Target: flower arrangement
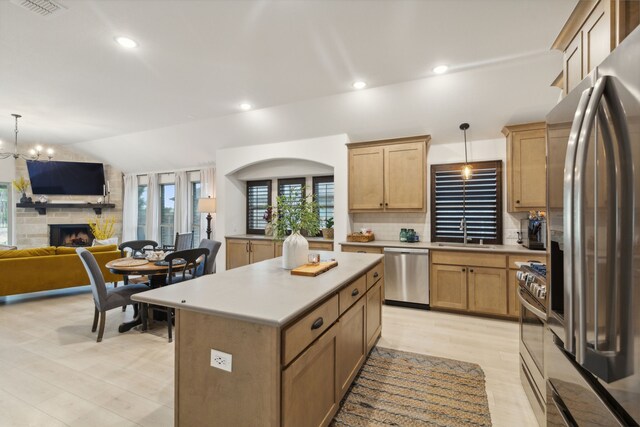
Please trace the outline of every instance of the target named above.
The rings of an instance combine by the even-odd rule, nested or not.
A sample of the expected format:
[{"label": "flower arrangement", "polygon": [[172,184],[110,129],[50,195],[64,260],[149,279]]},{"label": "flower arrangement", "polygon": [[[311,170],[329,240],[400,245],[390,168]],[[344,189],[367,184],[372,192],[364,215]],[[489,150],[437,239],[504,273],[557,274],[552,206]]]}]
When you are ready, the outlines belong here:
[{"label": "flower arrangement", "polygon": [[[276,206],[272,208],[274,228],[274,233],[277,238],[282,239],[290,233],[297,233],[304,229],[311,237],[317,235],[320,229],[320,223],[317,203],[311,196],[305,197],[302,201],[298,195],[283,195],[278,197]],[[304,195],[305,190],[304,187],[302,190]]]},{"label": "flower arrangement", "polygon": [[115,217],[106,215],[103,217],[95,215],[97,216],[88,220],[88,224],[94,236],[98,240],[104,240],[113,237],[114,233]]},{"label": "flower arrangement", "polygon": [[21,178],[12,181],[12,184],[15,190],[21,193],[26,193],[26,191],[30,186],[30,185],[29,181],[25,180],[24,177],[19,177]]},{"label": "flower arrangement", "polygon": [[265,211],[263,215],[263,221],[264,219],[267,223],[271,223],[273,218],[273,210],[271,206],[269,206]]}]

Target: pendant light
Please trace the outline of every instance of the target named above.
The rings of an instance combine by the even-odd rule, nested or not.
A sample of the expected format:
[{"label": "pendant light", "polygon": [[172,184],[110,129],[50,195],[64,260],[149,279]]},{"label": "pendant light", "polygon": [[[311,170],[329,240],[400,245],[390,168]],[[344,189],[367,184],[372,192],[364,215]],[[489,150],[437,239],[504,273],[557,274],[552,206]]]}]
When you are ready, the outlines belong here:
[{"label": "pendant light", "polygon": [[[18,119],[22,117],[21,115],[17,114],[11,114],[15,119],[15,129],[14,152],[0,152],[0,159],[4,159],[12,157],[15,159],[21,158],[27,160],[41,161],[40,157],[44,149],[40,146],[36,146],[35,149],[31,149],[28,154],[23,154],[18,151]],[[52,160],[54,151],[50,148],[46,151],[48,160]]]},{"label": "pendant light", "polygon": [[463,132],[464,136],[465,152],[465,163],[461,171],[462,179],[467,180],[471,179],[472,175],[472,166],[468,163],[467,144],[467,140],[466,133],[467,129],[471,126],[467,123],[462,123],[459,127]]}]

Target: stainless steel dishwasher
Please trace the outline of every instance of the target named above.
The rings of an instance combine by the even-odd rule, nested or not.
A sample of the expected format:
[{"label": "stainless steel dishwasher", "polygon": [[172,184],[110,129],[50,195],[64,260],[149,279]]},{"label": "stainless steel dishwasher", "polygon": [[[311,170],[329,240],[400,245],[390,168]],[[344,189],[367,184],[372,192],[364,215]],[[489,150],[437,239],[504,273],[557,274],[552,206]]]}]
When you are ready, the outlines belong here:
[{"label": "stainless steel dishwasher", "polygon": [[385,304],[396,305],[425,309],[429,307],[429,249],[401,248],[384,248],[385,278]]}]

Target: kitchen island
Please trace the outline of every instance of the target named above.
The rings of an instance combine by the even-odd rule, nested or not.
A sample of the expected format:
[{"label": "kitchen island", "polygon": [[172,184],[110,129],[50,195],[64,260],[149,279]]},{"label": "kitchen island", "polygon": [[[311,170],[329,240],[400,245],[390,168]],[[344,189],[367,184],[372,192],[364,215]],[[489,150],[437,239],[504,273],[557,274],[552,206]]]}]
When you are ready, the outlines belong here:
[{"label": "kitchen island", "polygon": [[381,255],[321,252],[322,259],[337,259],[338,266],[317,277],[294,276],[280,267],[282,260],[278,258],[134,295],[133,300],[176,308],[175,372],[175,426],[314,426],[327,425],[335,414],[340,402],[381,333],[384,274]]}]

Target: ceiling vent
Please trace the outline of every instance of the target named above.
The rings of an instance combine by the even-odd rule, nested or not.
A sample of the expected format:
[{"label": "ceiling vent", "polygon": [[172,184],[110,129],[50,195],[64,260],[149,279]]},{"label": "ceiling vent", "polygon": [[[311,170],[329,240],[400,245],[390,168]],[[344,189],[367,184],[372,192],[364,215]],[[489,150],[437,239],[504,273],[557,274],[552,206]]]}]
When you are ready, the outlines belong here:
[{"label": "ceiling vent", "polygon": [[57,15],[67,9],[59,3],[55,1],[49,0],[11,0],[11,2],[38,15],[45,17],[49,17],[53,15]]}]

